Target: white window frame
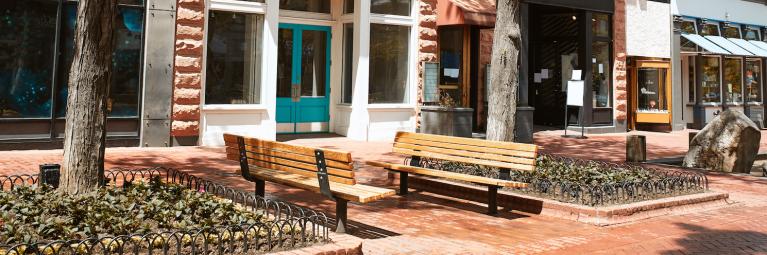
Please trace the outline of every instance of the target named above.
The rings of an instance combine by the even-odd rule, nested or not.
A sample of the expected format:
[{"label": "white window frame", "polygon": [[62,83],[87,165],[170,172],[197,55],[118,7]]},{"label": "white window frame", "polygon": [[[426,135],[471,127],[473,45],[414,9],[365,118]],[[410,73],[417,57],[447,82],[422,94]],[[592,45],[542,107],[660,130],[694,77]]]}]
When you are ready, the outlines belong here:
[{"label": "white window frame", "polygon": [[720,23],[716,21],[706,20],[701,20],[698,22],[696,22],[696,33],[700,35],[701,31],[701,29],[697,26],[711,25],[715,25],[716,27],[717,35],[714,36],[720,36],[722,35],[721,30],[721,25]]},{"label": "white window frame", "polygon": [[259,87],[260,94],[259,103],[255,104],[205,104],[207,73],[207,59],[208,35],[209,29],[208,25],[210,11],[224,11],[241,13],[262,15],[263,20],[262,22],[266,23],[267,3],[252,2],[233,0],[212,0],[206,2],[203,40],[201,76],[201,93],[200,98],[201,110],[206,111],[223,111],[232,110],[236,111],[259,110],[264,110],[268,109],[267,103],[268,103],[265,83],[264,66],[267,65],[264,46],[267,42],[265,37],[263,36],[267,29],[266,24],[262,24],[262,29],[259,36],[262,54],[261,55],[261,65]]},{"label": "white window frame", "polygon": [[764,37],[762,34],[762,28],[757,26],[746,25],[745,28],[745,30],[744,32],[742,29],[742,37],[745,37],[746,32],[745,31],[751,30],[755,31],[757,36],[757,41],[760,41],[764,39]]},{"label": "white window frame", "polygon": [[[366,15],[369,20],[370,24],[392,25],[408,27],[410,32],[409,41],[408,60],[407,67],[408,77],[405,89],[407,96],[403,103],[374,103],[368,102],[368,109],[411,109],[416,107],[417,97],[417,85],[418,79],[416,70],[417,66],[418,50],[419,52],[418,41],[419,36],[418,28],[419,17],[418,6],[420,6],[420,0],[412,0],[411,3],[410,15],[408,16],[385,14],[371,13],[370,9],[362,11],[361,15]],[[369,53],[370,40],[367,40],[367,47]],[[367,97],[369,97],[369,88]]]},{"label": "white window frame", "polygon": [[731,28],[736,28],[738,31],[738,35],[739,35],[738,39],[742,39],[743,37],[743,31],[740,25],[741,24],[734,23],[724,22],[720,27],[722,30],[720,30],[720,36],[724,37],[724,34],[722,33],[724,29]]}]

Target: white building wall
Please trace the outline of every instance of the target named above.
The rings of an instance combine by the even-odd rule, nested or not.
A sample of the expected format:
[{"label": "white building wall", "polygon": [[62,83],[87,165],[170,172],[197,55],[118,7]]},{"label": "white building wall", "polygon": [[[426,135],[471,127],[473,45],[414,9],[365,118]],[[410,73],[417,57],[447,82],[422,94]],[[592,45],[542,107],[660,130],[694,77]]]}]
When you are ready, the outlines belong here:
[{"label": "white building wall", "polygon": [[672,0],[672,14],[679,15],[696,17],[712,19],[722,21],[727,21],[745,24],[759,25],[763,25],[767,24],[767,6],[763,4],[738,0]]},{"label": "white building wall", "polygon": [[664,58],[671,58],[671,28],[672,26],[671,21],[670,4],[644,0],[626,0],[626,50],[628,56],[634,56]]}]

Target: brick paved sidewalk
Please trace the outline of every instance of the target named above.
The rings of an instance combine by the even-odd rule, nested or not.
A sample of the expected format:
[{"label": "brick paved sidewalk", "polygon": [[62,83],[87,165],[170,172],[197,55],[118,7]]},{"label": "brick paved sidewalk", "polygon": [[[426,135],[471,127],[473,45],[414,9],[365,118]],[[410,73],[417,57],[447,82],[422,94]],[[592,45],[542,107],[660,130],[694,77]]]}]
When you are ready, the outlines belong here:
[{"label": "brick paved sidewalk", "polygon": [[[655,218],[636,223],[607,227],[600,227],[527,213],[503,211],[498,218],[484,215],[485,204],[449,198],[423,191],[416,191],[407,197],[395,197],[365,205],[349,205],[349,215],[355,235],[364,238],[363,251],[367,254],[526,254],[539,253],[562,254],[696,254],[700,253],[721,254],[767,254],[767,178],[712,173],[708,175],[711,189],[730,192],[730,205],[721,209]],[[224,160],[223,149],[217,148],[182,147],[157,149],[117,148],[107,150],[107,167],[142,167],[161,166],[172,167],[243,189],[253,190],[253,185],[235,177],[220,175],[238,170],[237,163]],[[598,135],[586,140],[561,139],[555,131],[537,133],[536,140],[545,152],[564,153],[572,156],[620,161],[625,153],[623,135]],[[358,142],[339,137],[282,137],[281,139],[293,143],[352,151],[356,161],[377,160],[401,162],[402,158],[390,153],[390,143]],[[0,158],[0,174],[35,173],[37,164],[61,161],[61,150],[3,152]],[[688,135],[682,132],[668,134],[647,133],[649,158],[654,158],[684,155]],[[333,214],[334,204],[314,193],[268,184],[267,193],[271,196],[309,206]],[[391,178],[385,171],[360,165],[360,182],[381,186],[391,185]],[[767,148],[767,139],[762,139],[762,148]]]}]

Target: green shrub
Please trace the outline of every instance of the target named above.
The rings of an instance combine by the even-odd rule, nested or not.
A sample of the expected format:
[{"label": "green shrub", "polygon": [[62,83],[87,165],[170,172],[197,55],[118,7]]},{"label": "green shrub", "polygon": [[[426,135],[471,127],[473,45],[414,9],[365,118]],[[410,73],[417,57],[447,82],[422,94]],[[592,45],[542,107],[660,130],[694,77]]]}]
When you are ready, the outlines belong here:
[{"label": "green shrub", "polygon": [[185,230],[209,227],[245,224],[253,224],[266,221],[261,215],[250,211],[230,201],[221,199],[209,193],[197,192],[178,185],[162,183],[159,179],[153,179],[148,183],[142,182],[118,188],[113,186],[105,187],[94,193],[80,196],[71,196],[57,192],[48,186],[19,186],[7,192],[0,192],[0,217],[2,224],[0,231],[0,242],[9,243],[26,243],[67,239],[81,239],[113,235],[142,234],[151,232],[175,230]]}]

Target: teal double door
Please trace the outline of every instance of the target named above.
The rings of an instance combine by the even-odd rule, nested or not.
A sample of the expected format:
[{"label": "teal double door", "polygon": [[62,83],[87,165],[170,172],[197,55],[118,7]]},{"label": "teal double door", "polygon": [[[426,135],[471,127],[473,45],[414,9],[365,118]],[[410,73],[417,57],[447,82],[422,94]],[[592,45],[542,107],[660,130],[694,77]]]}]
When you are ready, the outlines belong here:
[{"label": "teal double door", "polygon": [[329,123],[330,61],[331,27],[293,24],[279,24],[278,47],[277,108],[276,107],[277,133],[298,133],[329,132]]}]

